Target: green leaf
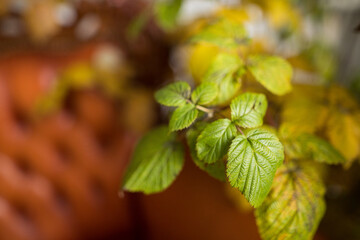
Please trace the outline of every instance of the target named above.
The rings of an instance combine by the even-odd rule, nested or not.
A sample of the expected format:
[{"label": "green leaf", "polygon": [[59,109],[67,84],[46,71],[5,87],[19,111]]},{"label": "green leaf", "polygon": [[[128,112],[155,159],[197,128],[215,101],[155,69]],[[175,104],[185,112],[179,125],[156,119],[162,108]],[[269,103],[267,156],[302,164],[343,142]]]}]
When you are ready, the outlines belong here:
[{"label": "green leaf", "polygon": [[170,119],[169,126],[170,131],[175,131],[183,129],[189,127],[196,119],[198,115],[198,110],[197,110],[195,105],[191,103],[188,103],[184,105],[177,108],[173,113]]},{"label": "green leaf", "polygon": [[237,132],[236,126],[228,119],[222,119],[215,121],[208,125],[201,133],[197,140],[196,146],[197,154],[199,159],[206,163],[213,163],[219,160],[224,157],[228,149],[233,138],[236,136]]},{"label": "green leaf", "polygon": [[125,174],[122,189],[132,192],[143,192],[147,194],[159,192],[165,190],[175,179],[184,166],[184,152],[182,144],[176,141],[176,133],[169,133],[168,127],[162,126],[151,131],[142,138],[135,149],[133,157]]},{"label": "green leaf", "polygon": [[264,94],[249,93],[245,93],[232,100],[230,107],[231,111],[232,122],[233,121],[240,126],[246,128],[252,128],[261,126],[263,123],[263,118],[266,112],[267,108],[267,102],[266,98]]},{"label": "green leaf", "polygon": [[182,4],[182,0],[168,0],[164,1],[157,1],[156,0],[154,9],[155,11],[155,17],[158,24],[164,29],[168,31],[173,30],[176,26],[176,22],[178,15],[180,9]]},{"label": "green leaf", "polygon": [[218,89],[216,84],[211,82],[204,82],[194,90],[191,96],[192,101],[196,104],[203,105],[209,104],[210,103],[215,100],[216,97],[218,93]]},{"label": "green leaf", "polygon": [[198,122],[192,128],[187,131],[186,136],[191,156],[195,164],[201,169],[205,171],[211,176],[221,181],[226,182],[225,165],[224,161],[218,161],[212,164],[208,164],[201,161],[199,159],[197,156],[196,149],[196,141],[201,132],[208,124],[205,122]]},{"label": "green leaf", "polygon": [[241,84],[239,79],[242,76],[237,73],[241,73],[240,68],[244,66],[243,62],[237,55],[226,53],[222,53],[217,55],[211,64],[203,79],[202,78],[202,82],[212,82],[218,85],[218,93],[217,97],[213,103],[216,104],[221,104],[225,103],[231,99],[237,93],[240,88]]},{"label": "green leaf", "polygon": [[291,84],[291,80],[293,72],[291,65],[287,61],[282,58],[276,56],[258,55],[253,55],[248,58],[248,68],[256,80],[259,82],[267,89],[271,92],[277,95],[283,95],[291,91],[292,87]]},{"label": "green leaf", "polygon": [[303,133],[305,134],[300,134],[295,136],[289,137],[284,140],[284,145],[286,153],[290,156],[296,158],[310,159],[314,160],[318,162],[330,164],[342,164],[346,163],[346,160],[341,153],[334,148],[331,144],[324,140],[311,134]]},{"label": "green leaf", "polygon": [[231,49],[239,47],[242,44],[246,44],[248,41],[247,33],[245,28],[243,24],[233,21],[226,19],[219,19],[210,24],[194,36],[192,37],[191,42],[206,42],[218,46],[222,48]]},{"label": "green leaf", "polygon": [[257,207],[261,205],[270,190],[275,173],[277,169],[283,161],[284,157],[283,147],[277,137],[272,133],[263,129],[252,129],[245,131],[245,135],[238,135],[232,142],[228,153],[227,174],[230,184],[234,187],[238,188],[244,195],[247,200],[255,207]]},{"label": "green leaf", "polygon": [[175,106],[173,107],[184,105],[189,97],[191,92],[191,89],[188,83],[181,81],[179,81],[174,83],[170,84],[159,90],[155,93],[155,99],[161,104],[167,106]]},{"label": "green leaf", "polygon": [[291,162],[281,167],[275,176],[273,187],[265,201],[255,212],[257,223],[261,237],[265,240],[298,240],[313,239],[314,234],[324,214],[326,208],[324,198],[325,189],[321,178],[316,169],[311,162],[301,162],[295,163]]}]

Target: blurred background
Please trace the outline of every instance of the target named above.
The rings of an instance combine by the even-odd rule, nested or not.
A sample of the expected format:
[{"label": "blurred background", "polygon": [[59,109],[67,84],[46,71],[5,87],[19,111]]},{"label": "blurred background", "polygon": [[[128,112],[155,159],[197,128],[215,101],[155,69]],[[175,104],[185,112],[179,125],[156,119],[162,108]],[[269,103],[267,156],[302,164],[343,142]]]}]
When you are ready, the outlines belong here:
[{"label": "blurred background", "polygon": [[[163,193],[147,196],[140,194],[118,193],[122,175],[138,139],[155,124],[166,121],[166,112],[153,101],[153,91],[174,79],[184,79],[194,84],[206,58],[211,57],[211,50],[184,46],[187,38],[200,20],[220,13],[235,18],[242,18],[246,15],[246,28],[258,47],[264,51],[285,56],[295,67],[294,82],[317,85],[336,82],[350,89],[354,97],[360,97],[360,0],[330,0],[326,1],[304,0],[245,1],[235,0],[176,0],[172,1],[130,0],[0,0],[0,239],[8,240],[155,239],[259,239],[252,211],[240,195],[198,169],[188,157],[184,169],[174,184]],[[330,169],[335,173],[328,183],[328,208],[315,239],[360,239],[360,190],[359,167],[357,163],[349,170]]]}]

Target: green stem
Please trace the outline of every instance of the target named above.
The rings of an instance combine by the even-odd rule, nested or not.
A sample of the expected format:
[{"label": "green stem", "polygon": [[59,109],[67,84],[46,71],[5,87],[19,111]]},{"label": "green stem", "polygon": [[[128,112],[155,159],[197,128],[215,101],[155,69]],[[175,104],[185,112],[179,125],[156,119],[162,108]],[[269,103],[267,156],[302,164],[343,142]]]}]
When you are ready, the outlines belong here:
[{"label": "green stem", "polygon": [[[196,108],[199,110],[208,114],[211,119],[214,115],[215,114],[223,118],[228,118],[222,114],[214,109],[210,109],[199,105],[196,105]],[[187,100],[188,103],[194,104],[191,100]]]},{"label": "green stem", "polygon": [[205,112],[209,114],[213,114],[212,115],[214,114],[214,110],[213,109],[209,109],[201,106],[200,105],[196,105],[196,108],[201,111]]}]

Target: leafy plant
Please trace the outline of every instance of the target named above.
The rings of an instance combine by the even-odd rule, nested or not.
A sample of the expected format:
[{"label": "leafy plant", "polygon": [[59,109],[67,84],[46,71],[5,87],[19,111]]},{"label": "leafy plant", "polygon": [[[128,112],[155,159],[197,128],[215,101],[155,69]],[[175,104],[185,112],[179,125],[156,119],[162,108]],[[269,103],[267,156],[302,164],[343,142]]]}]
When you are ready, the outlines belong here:
[{"label": "leafy plant", "polygon": [[[258,228],[263,239],[311,239],[314,234],[325,211],[323,172],[319,164],[342,164],[348,167],[359,153],[359,148],[352,145],[347,148],[343,144],[352,144],[357,135],[352,134],[350,129],[338,129],[356,122],[357,104],[348,97],[342,102],[344,91],[337,88],[331,88],[330,93],[325,96],[315,88],[305,94],[299,92],[299,86],[293,86],[291,82],[293,71],[291,66],[283,57],[256,52],[246,49],[251,41],[241,21],[220,15],[204,25],[188,42],[194,45],[207,45],[217,49],[205,70],[198,85],[193,90],[187,82],[179,81],[167,85],[155,93],[155,98],[160,104],[172,108],[169,125],[159,127],[149,132],[139,143],[124,178],[122,188],[127,191],[150,194],[165,190],[175,179],[182,169],[184,162],[184,145],[185,141],[195,164],[211,176],[222,181],[228,181],[232,187],[238,189],[254,208]],[[271,105],[281,109],[281,118],[276,124],[268,108]],[[331,143],[316,134],[325,127]],[[255,92],[247,91],[249,83],[262,87]],[[283,96],[278,104],[275,95]],[[330,121],[325,124],[325,119],[330,117]],[[313,99],[306,95],[313,94]]]}]

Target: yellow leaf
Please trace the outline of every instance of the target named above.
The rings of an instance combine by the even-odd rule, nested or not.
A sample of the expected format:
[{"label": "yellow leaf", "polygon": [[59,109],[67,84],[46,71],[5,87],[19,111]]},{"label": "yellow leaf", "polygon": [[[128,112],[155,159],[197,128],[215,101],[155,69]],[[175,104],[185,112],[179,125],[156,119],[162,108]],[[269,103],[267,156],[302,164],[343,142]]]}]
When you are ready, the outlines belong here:
[{"label": "yellow leaf", "polygon": [[269,19],[271,25],[275,27],[277,29],[288,28],[288,29],[293,31],[298,29],[301,23],[301,18],[299,13],[295,7],[291,5],[289,1],[285,0],[278,0],[274,1],[265,1],[266,5],[266,9],[265,10]]},{"label": "yellow leaf", "polygon": [[262,55],[258,54],[249,56],[247,60],[248,62],[248,68],[255,79],[271,92],[277,95],[283,95],[291,91],[292,88],[291,83],[292,75],[293,73],[291,65],[285,60],[279,57],[275,56],[267,55]]},{"label": "yellow leaf", "polygon": [[282,123],[286,124],[287,131],[290,134],[297,132],[298,133],[313,133],[323,127],[327,118],[329,110],[325,103],[327,90],[323,87],[306,85],[295,85],[292,92],[288,95],[283,98],[283,108],[281,114]]},{"label": "yellow leaf", "polygon": [[237,22],[238,23],[242,23],[250,19],[245,9],[241,8],[222,8],[216,12],[216,16],[223,18],[225,18],[231,21]]},{"label": "yellow leaf", "polygon": [[190,58],[188,62],[189,66],[189,69],[196,83],[197,83],[198,85],[210,66],[210,65],[218,53],[219,51],[218,47],[215,46],[210,44],[205,43],[201,43],[194,45],[191,50],[191,53]]},{"label": "yellow leaf", "polygon": [[266,52],[267,52],[268,43],[266,39],[259,39],[253,38],[248,44],[239,46],[239,52],[241,52],[244,57],[248,56],[252,54],[260,54]]},{"label": "yellow leaf", "polygon": [[315,72],[315,69],[309,61],[303,56],[299,55],[300,56],[295,56],[288,59],[289,63],[295,68],[310,72]]},{"label": "yellow leaf", "polygon": [[322,127],[326,119],[328,113],[328,109],[320,103],[307,98],[301,98],[303,99],[298,99],[291,101],[285,103],[283,109],[281,116],[282,118],[282,122],[288,124],[288,131],[298,132],[302,132],[313,133]]},{"label": "yellow leaf", "polygon": [[360,110],[356,110],[353,114],[352,112],[352,116],[354,121],[357,126],[356,130],[359,130],[357,131],[356,132],[357,136],[359,137],[359,142],[360,140]]},{"label": "yellow leaf", "polygon": [[359,106],[357,102],[346,89],[337,85],[333,85],[329,90],[329,94],[328,96],[330,104],[336,107],[340,107],[343,109],[342,110],[350,112],[359,109]]},{"label": "yellow leaf", "polygon": [[359,155],[359,151],[360,151],[358,138],[359,126],[355,122],[352,116],[348,113],[344,113],[339,111],[335,111],[331,113],[329,120],[327,124],[327,134],[332,144],[338,151],[344,155],[348,162],[345,165],[345,167],[349,167],[355,158]]},{"label": "yellow leaf", "polygon": [[75,88],[81,88],[93,86],[95,82],[96,78],[96,74],[95,70],[91,67],[91,65],[85,62],[80,62],[75,64],[74,64],[67,68],[62,75],[61,78],[64,82],[65,80],[68,85],[69,86]]},{"label": "yellow leaf", "polygon": [[285,100],[290,100],[302,98],[308,98],[318,102],[324,102],[325,98],[326,98],[328,93],[328,89],[322,86],[315,85],[301,84],[295,84],[297,85],[293,85],[293,89],[291,93],[292,94],[287,95]]}]

